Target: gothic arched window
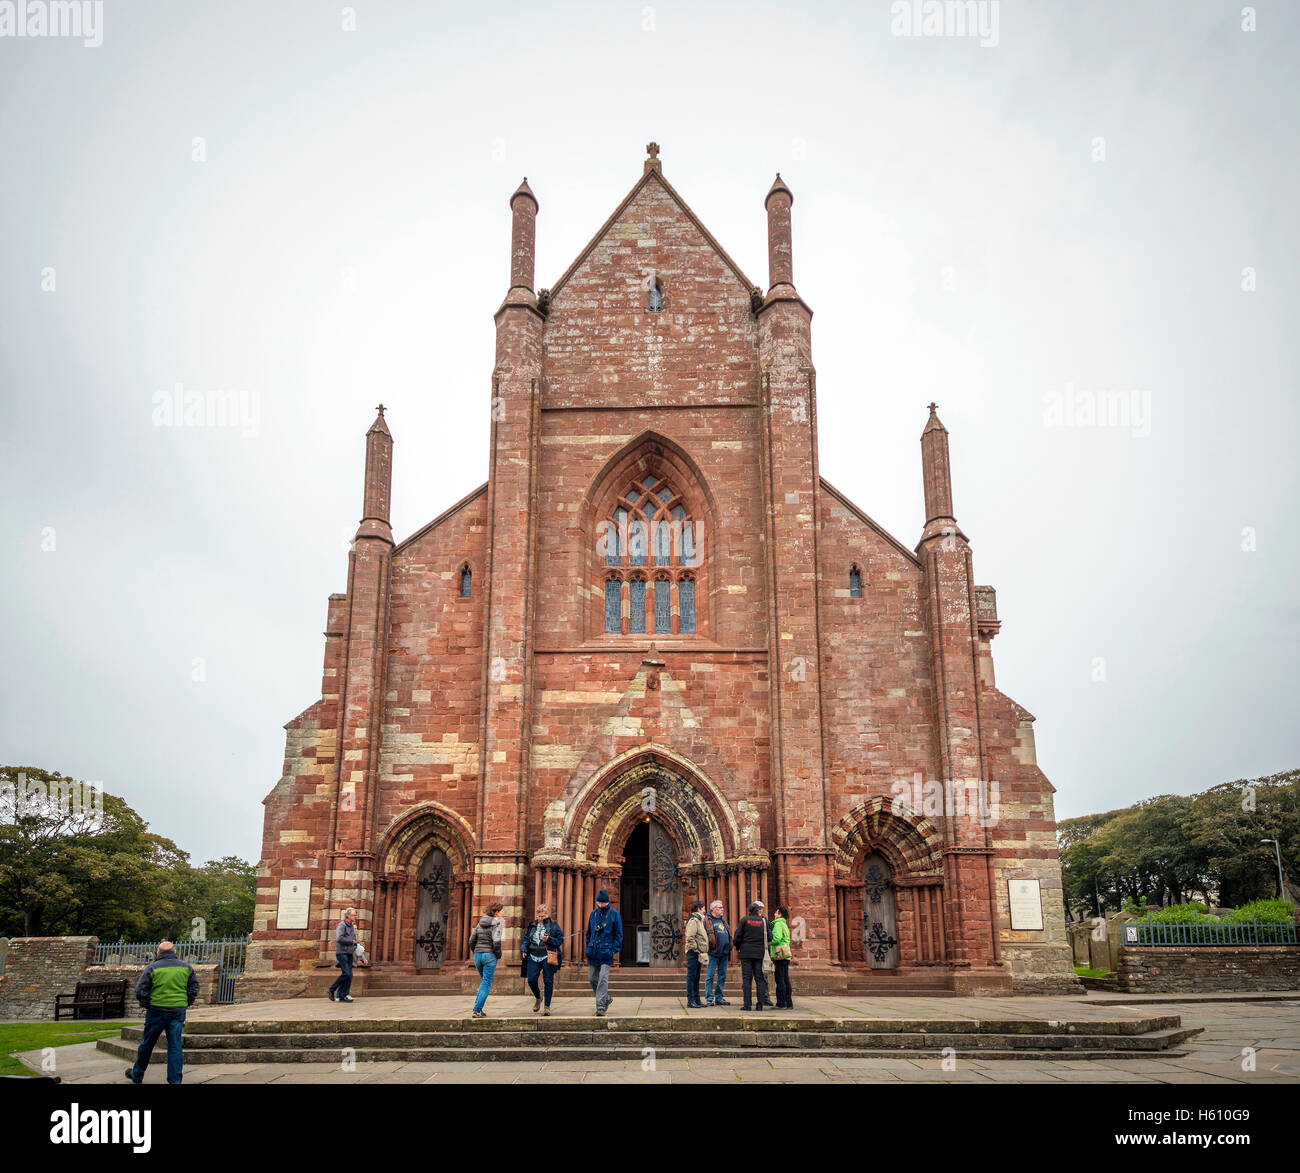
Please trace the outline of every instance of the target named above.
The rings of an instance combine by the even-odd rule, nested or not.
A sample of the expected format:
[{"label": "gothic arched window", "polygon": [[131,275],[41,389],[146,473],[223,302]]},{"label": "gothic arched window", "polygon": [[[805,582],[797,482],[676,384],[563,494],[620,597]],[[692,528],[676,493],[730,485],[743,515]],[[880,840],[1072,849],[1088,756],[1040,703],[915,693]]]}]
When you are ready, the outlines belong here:
[{"label": "gothic arched window", "polygon": [[662,287],[657,277],[653,277],[649,290],[648,307],[649,312],[662,312],[664,307]]},{"label": "gothic arched window", "polygon": [[858,566],[855,563],[851,568],[849,574],[849,594],[851,598],[861,598],[861,574]]},{"label": "gothic arched window", "polygon": [[471,596],[472,573],[470,569],[466,563],[462,568],[460,574],[460,587],[459,589],[460,597],[467,598]]},{"label": "gothic arched window", "polygon": [[[608,575],[605,587],[604,631],[608,634],[696,634],[696,574],[699,544],[696,523],[687,504],[670,480],[648,473],[633,480],[598,527],[598,547],[606,572],[618,568],[617,583],[627,582],[627,614],[613,604],[610,584],[616,576]],[[640,568],[654,568],[650,577]]]}]

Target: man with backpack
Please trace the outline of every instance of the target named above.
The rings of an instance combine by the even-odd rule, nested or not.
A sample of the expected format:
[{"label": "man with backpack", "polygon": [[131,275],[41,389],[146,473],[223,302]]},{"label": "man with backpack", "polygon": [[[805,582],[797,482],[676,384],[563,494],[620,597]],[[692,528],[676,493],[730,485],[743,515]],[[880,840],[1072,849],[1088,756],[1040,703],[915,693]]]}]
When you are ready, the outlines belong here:
[{"label": "man with backpack", "polygon": [[[737,927],[734,939],[734,946],[741,961],[742,975],[743,1010],[765,1010],[768,1005],[766,976],[763,971],[763,961],[768,956],[771,934],[769,923],[763,915],[764,903],[755,899],[750,905],[748,914],[742,919]],[[751,981],[757,985],[757,1006],[751,1006]]]}]

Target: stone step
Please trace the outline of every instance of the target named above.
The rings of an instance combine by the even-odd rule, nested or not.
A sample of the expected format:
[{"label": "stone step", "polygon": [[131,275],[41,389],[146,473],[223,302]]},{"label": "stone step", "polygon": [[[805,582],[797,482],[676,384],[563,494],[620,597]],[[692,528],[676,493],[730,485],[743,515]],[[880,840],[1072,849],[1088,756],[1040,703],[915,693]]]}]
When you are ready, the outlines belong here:
[{"label": "stone step", "polygon": [[[610,1046],[667,1048],[677,1050],[700,1046],[806,1053],[828,1050],[896,1050],[939,1051],[944,1049],[1047,1050],[1072,1053],[1100,1049],[1140,1052],[1161,1051],[1188,1039],[1193,1032],[1183,1028],[1136,1035],[1007,1034],[956,1032],[757,1032],[740,1029],[707,1033],[676,1030],[643,1030],[630,1025],[613,1029],[591,1026],[586,1031],[550,1030],[544,1024],[533,1030],[406,1032],[345,1031],[334,1034],[198,1034],[186,1036],[187,1052],[245,1050],[262,1052],[279,1051],[395,1050],[454,1049],[466,1052],[507,1049],[545,1050],[578,1046]],[[124,1028],[121,1040],[138,1043],[142,1028]]]},{"label": "stone step", "polygon": [[504,1032],[578,1032],[599,1030],[604,1036],[627,1030],[702,1033],[729,1031],[798,1035],[883,1034],[963,1035],[982,1034],[1061,1036],[1137,1036],[1178,1029],[1182,1024],[1178,1014],[1156,1014],[1101,1020],[1060,1021],[1025,1019],[866,1018],[856,1019],[794,1018],[777,1011],[728,1013],[726,1007],[721,1011],[702,1010],[690,1016],[670,1015],[621,1016],[616,1010],[600,1021],[592,1014],[543,1016],[526,1013],[475,1020],[469,1017],[430,1018],[328,1018],[264,1020],[252,1019],[189,1018],[184,1029],[187,1040],[198,1035],[242,1036],[274,1034],[284,1036],[318,1035],[332,1041],[342,1034],[415,1034],[466,1033],[476,1035]]},{"label": "stone step", "polygon": [[[741,1059],[833,1056],[837,1058],[935,1058],[941,1056],[972,1060],[989,1060],[1132,1059],[1135,1051],[1104,1048],[1064,1051],[1057,1049],[956,1049],[946,1054],[933,1046],[925,1049],[895,1048],[795,1049],[759,1046],[729,1047],[697,1045],[655,1047],[655,1059]],[[478,1047],[358,1048],[353,1058],[357,1063],[382,1062],[563,1062],[644,1061],[644,1048],[605,1045],[601,1046],[527,1047]],[[193,1050],[186,1048],[186,1064],[276,1064],[293,1062],[320,1063],[325,1051],[308,1048]],[[118,1039],[102,1039],[97,1048],[129,1062],[135,1055],[135,1044]],[[1169,1058],[1181,1057],[1185,1051],[1165,1050],[1158,1053]]]}]

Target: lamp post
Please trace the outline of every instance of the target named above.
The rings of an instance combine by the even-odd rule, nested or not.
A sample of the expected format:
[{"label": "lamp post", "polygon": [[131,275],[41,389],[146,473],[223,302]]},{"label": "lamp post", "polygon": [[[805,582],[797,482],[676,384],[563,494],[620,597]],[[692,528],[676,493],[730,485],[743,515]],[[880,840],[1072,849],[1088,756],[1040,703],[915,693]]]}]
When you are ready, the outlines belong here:
[{"label": "lamp post", "polygon": [[1285,899],[1285,890],[1279,843],[1276,838],[1271,839],[1265,838],[1260,840],[1261,843],[1272,843],[1275,848],[1275,853],[1277,864],[1279,884],[1279,899]]}]

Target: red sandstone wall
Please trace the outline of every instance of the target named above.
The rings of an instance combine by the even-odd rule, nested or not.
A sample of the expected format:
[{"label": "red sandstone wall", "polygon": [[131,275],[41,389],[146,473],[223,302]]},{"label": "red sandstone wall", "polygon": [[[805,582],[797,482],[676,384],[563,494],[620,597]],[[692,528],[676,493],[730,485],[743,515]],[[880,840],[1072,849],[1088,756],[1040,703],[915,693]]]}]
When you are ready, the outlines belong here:
[{"label": "red sandstone wall", "polygon": [[[474,825],[477,799],[483,665],[483,622],[487,585],[485,569],[486,493],[480,492],[394,554],[390,600],[391,622],[383,740],[380,764],[379,832],[417,803],[435,798]],[[472,572],[471,597],[460,598],[460,570],[467,561]]]},{"label": "red sandstone wall", "polygon": [[[822,498],[820,594],[825,718],[832,814],[835,820],[868,797],[889,794],[892,783],[918,772],[926,779],[935,777],[932,679],[928,630],[924,618],[924,580],[918,564],[829,491]],[[862,598],[849,598],[849,570],[856,562],[861,572]]]}]

